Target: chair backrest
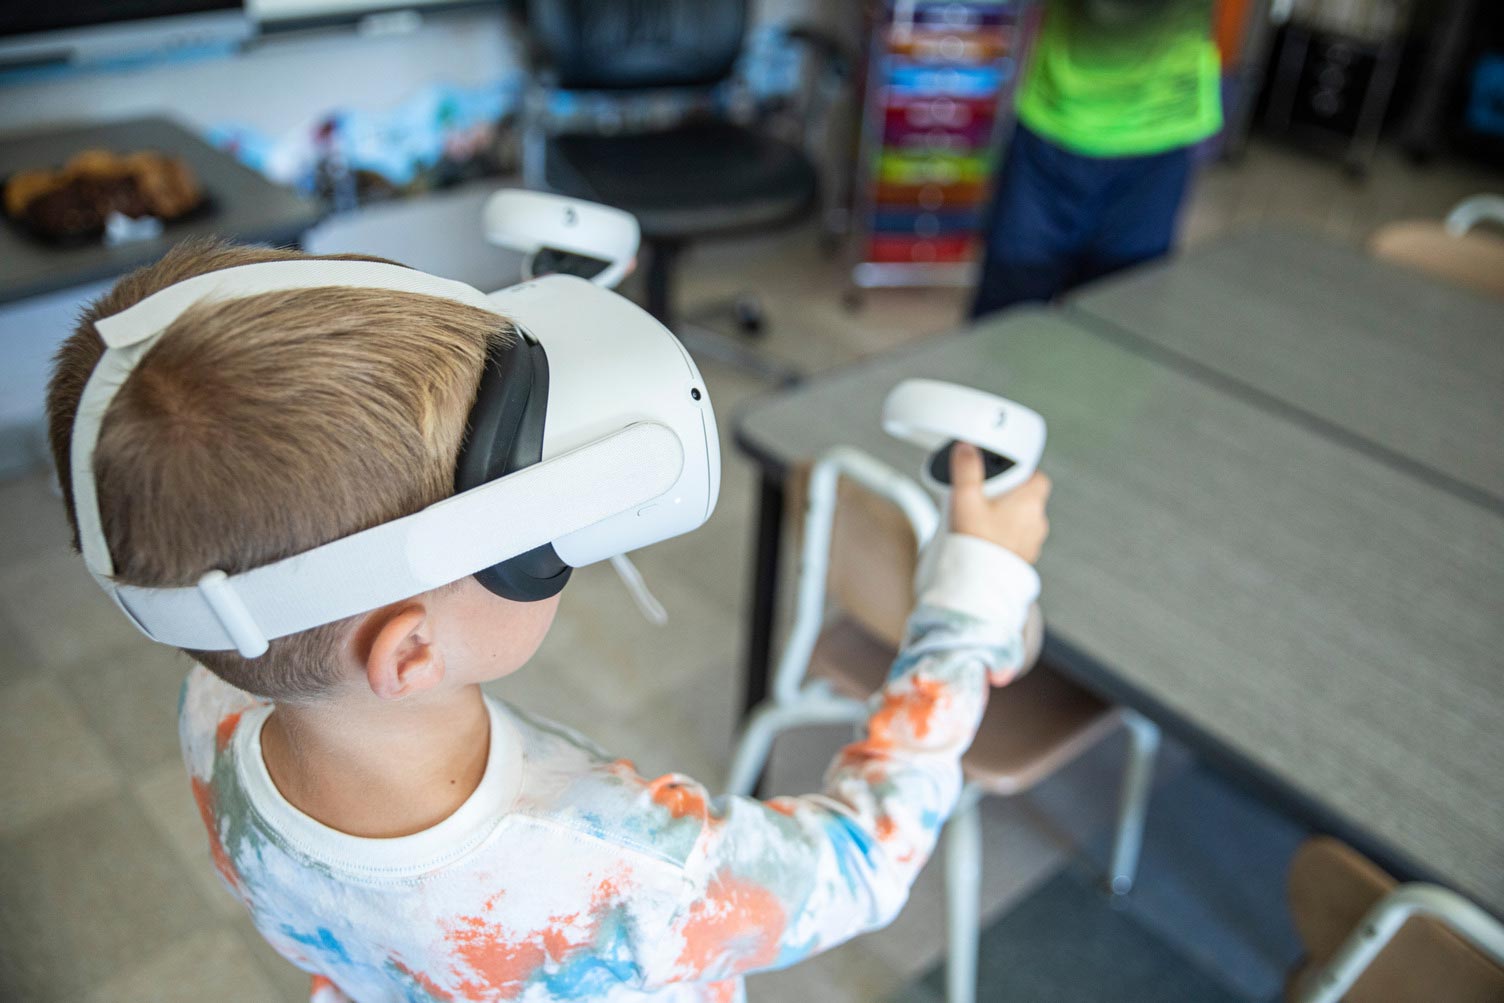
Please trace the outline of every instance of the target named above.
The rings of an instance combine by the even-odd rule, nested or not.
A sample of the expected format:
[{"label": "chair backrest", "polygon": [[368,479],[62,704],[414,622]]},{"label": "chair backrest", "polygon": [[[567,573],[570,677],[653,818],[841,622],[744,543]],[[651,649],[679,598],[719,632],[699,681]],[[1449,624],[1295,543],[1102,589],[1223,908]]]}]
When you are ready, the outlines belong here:
[{"label": "chair backrest", "polygon": [[[1414,1000],[1444,1000],[1455,1003],[1495,1003],[1504,997],[1504,969],[1438,921],[1426,916],[1411,917],[1345,995],[1346,1003],[1402,1003]],[[1355,850],[1330,837],[1315,837],[1301,846],[1292,862],[1289,880],[1289,897],[1294,925],[1307,951],[1307,967],[1326,963],[1363,919],[1369,909],[1396,886],[1396,881]]]},{"label": "chair backrest", "polygon": [[1463,236],[1479,223],[1488,223],[1496,225],[1504,225],[1504,195],[1482,193],[1465,199],[1455,205],[1446,217],[1445,226],[1448,232],[1454,236]]},{"label": "chair backrest", "polygon": [[646,89],[711,85],[729,77],[742,48],[747,22],[747,0],[527,0],[528,32],[563,89]]},{"label": "chair backrest", "polygon": [[[918,543],[913,525],[896,502],[844,477],[838,482],[828,558],[825,596],[867,635],[895,650],[902,647],[909,617],[915,605],[914,580],[918,564]],[[793,516],[790,521],[791,536],[803,540],[810,466],[795,467],[786,481],[786,503]],[[1033,668],[1043,652],[1044,621],[1037,603],[1030,610],[1022,631],[1023,647],[1022,672]]]},{"label": "chair backrest", "polygon": [[[897,506],[844,478],[837,488],[837,504],[831,541],[827,585],[827,596],[871,635],[895,648],[901,646],[907,619],[914,606],[913,580],[917,562],[917,546],[911,525]],[[788,480],[788,510],[795,514],[790,521],[793,538],[801,538],[809,469],[801,466]]]}]

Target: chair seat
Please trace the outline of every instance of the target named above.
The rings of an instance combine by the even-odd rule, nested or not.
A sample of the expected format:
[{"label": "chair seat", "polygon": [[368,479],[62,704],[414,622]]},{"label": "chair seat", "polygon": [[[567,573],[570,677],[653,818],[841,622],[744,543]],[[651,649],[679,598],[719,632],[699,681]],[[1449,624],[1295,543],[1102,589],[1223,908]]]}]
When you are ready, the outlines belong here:
[{"label": "chair seat", "polygon": [[[1408,1000],[1445,1000],[1449,1003],[1495,1003],[1504,998],[1504,969],[1433,917],[1418,914],[1405,923],[1343,997],[1350,1003],[1401,1003]],[[1303,843],[1289,866],[1288,893],[1295,929],[1306,950],[1306,958],[1293,969],[1286,988],[1287,1000],[1298,999],[1298,990],[1316,965],[1325,965],[1357,927],[1371,907],[1397,886],[1396,880],[1359,853],[1332,837],[1316,836]]]},{"label": "chair seat", "polygon": [[[967,779],[989,793],[1004,796],[1021,793],[1065,765],[1112,732],[1121,723],[1118,710],[1041,662],[1021,679],[992,694],[976,740],[962,761]],[[829,682],[841,695],[865,700],[882,685],[896,653],[892,647],[876,639],[847,616],[833,617],[817,641],[808,676]]]},{"label": "chair seat", "polygon": [[544,157],[545,184],[555,192],[618,207],[636,216],[646,240],[679,240],[774,225],[796,218],[807,210],[816,195],[816,171],[807,157],[794,146],[734,124],[713,121],[682,125],[666,131],[620,135],[564,134],[547,139]]}]

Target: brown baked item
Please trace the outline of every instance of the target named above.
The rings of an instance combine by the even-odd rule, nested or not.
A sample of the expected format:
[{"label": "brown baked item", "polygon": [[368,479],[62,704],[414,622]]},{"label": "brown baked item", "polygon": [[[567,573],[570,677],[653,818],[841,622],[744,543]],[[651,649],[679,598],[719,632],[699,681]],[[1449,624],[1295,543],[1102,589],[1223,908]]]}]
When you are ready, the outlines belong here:
[{"label": "brown baked item", "polygon": [[153,216],[168,222],[192,211],[205,199],[194,173],[182,159],[151,150],[120,155],[107,150],[92,149],[79,152],[57,171],[32,170],[15,173],[6,182],[3,201],[6,213],[42,236],[59,239],[101,234],[111,212],[136,218]]},{"label": "brown baked item", "polygon": [[53,171],[35,169],[18,172],[7,179],[4,192],[4,204],[7,215],[18,219],[33,198],[53,188],[55,184]]},{"label": "brown baked item", "polygon": [[142,197],[152,214],[164,220],[173,219],[195,208],[202,199],[202,194],[192,171],[183,160],[148,152],[137,152],[126,157],[125,161],[141,189]]}]

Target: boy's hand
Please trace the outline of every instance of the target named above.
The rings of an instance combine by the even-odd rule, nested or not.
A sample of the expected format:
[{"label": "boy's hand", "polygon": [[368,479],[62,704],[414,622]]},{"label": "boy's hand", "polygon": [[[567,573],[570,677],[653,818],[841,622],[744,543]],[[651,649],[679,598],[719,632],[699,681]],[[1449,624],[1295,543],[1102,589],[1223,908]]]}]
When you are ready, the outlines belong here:
[{"label": "boy's hand", "polygon": [[1024,483],[1003,495],[989,499],[983,495],[984,468],[980,452],[969,443],[959,442],[951,449],[951,530],[999,544],[1031,564],[1036,562],[1049,529],[1045,508],[1051,489],[1050,479],[1041,472],[1036,472]]}]

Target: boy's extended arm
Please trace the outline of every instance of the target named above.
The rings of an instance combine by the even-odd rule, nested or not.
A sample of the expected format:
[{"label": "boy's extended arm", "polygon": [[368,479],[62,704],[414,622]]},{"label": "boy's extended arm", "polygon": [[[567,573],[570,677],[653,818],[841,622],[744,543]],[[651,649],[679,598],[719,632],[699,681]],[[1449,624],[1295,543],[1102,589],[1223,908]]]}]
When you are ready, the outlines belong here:
[{"label": "boy's extended arm", "polygon": [[962,787],[960,757],[972,742],[986,704],[989,682],[1004,683],[1022,660],[1021,626],[1038,591],[1038,576],[1026,562],[994,543],[955,534],[942,538],[909,623],[906,641],[882,690],[875,696],[865,738],[845,747],[830,766],[822,794],[759,801],[738,796],[705,800],[703,787],[675,774],[652,782],[654,801],[676,814],[697,814],[702,827],[689,866],[689,879],[669,937],[677,957],[657,957],[643,972],[647,983],[719,979],[756,970],[783,967],[892,920],[906,900],[910,886],[929,855]]}]

